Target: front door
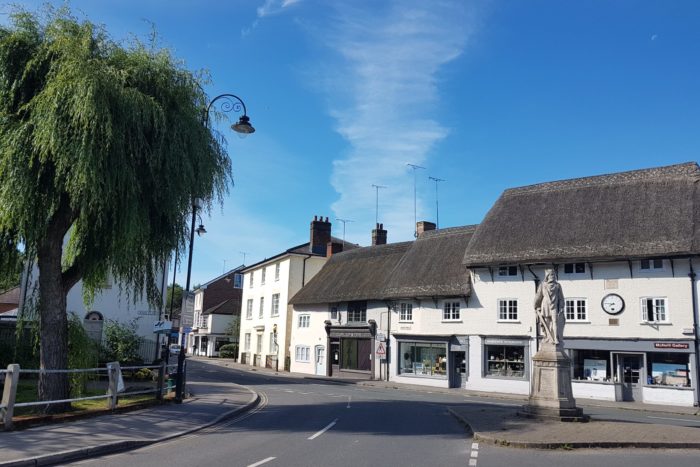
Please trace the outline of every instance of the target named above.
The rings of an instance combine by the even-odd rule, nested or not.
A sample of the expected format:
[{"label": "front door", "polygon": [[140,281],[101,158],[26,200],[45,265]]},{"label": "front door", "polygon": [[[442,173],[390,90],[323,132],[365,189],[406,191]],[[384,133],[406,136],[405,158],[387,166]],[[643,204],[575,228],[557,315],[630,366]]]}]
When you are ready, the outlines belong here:
[{"label": "front door", "polygon": [[450,387],[457,388],[464,388],[466,381],[466,359],[465,352],[461,351],[451,352],[451,356],[452,368],[451,375],[452,373],[451,383]]},{"label": "front door", "polygon": [[330,355],[331,359],[331,376],[339,374],[340,352],[340,346],[338,341],[331,342],[330,350],[331,349]]},{"label": "front door", "polygon": [[621,383],[622,401],[642,401],[642,388],[643,376],[642,372],[643,366],[642,355],[634,354],[617,354],[617,364],[618,380]]},{"label": "front door", "polygon": [[315,374],[318,375],[326,375],[325,347],[320,345],[315,347],[315,369],[316,367]]}]

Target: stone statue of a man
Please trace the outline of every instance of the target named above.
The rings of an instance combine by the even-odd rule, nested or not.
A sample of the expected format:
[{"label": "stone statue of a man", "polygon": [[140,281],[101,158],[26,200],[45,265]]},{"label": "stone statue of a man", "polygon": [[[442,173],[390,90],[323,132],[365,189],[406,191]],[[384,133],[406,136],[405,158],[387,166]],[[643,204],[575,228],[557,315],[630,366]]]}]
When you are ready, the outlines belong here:
[{"label": "stone statue of a man", "polygon": [[544,343],[552,344],[558,347],[563,339],[563,331],[565,323],[565,302],[561,286],[557,281],[556,273],[551,269],[545,270],[545,278],[543,282],[539,284],[536,294],[534,306],[543,328],[544,334],[543,339]]}]

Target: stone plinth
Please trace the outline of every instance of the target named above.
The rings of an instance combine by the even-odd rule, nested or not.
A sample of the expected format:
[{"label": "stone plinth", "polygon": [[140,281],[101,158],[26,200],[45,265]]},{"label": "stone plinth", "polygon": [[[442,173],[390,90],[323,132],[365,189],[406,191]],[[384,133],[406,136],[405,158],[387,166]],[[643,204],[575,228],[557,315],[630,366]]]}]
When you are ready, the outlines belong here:
[{"label": "stone plinth", "polygon": [[564,421],[588,421],[588,417],[584,415],[581,409],[576,407],[576,403],[572,393],[570,368],[571,364],[568,356],[564,354],[560,348],[545,345],[532,359],[533,371],[529,401],[520,413],[524,416]]}]

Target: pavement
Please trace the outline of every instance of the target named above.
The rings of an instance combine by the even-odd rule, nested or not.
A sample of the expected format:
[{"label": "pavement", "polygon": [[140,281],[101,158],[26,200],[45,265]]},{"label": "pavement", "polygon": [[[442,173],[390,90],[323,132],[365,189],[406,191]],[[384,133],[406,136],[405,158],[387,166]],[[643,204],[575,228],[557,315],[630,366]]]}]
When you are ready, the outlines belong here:
[{"label": "pavement", "polygon": [[[188,388],[194,395],[181,404],[159,405],[137,411],[108,415],[56,424],[49,424],[12,432],[0,432],[0,467],[45,465],[72,461],[145,446],[165,441],[197,431],[254,408],[260,402],[260,396],[251,389],[231,382],[215,381],[201,382],[189,381]],[[436,393],[441,392],[457,396],[454,403],[447,404],[447,410],[473,434],[475,441],[513,447],[552,449],[568,449],[590,447],[689,448],[700,449],[700,428],[607,420],[593,420],[587,423],[546,422],[517,416],[518,406],[526,401],[525,397],[505,394],[481,393],[402,384],[392,382],[329,378],[255,368],[225,360],[198,358],[194,356],[193,360],[240,370],[273,374],[280,377],[314,379],[340,384],[349,384]],[[700,420],[698,408],[585,400],[579,404],[582,408],[591,407],[625,408],[634,411],[655,412],[661,415],[681,415],[694,423]],[[480,398],[469,401],[469,397]],[[465,396],[470,403],[465,404]]]}]

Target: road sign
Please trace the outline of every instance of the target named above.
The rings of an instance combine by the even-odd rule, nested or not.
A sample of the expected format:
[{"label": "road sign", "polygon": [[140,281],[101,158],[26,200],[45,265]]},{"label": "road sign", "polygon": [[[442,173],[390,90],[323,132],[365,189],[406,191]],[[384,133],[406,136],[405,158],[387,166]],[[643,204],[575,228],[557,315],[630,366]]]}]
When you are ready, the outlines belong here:
[{"label": "road sign", "polygon": [[383,333],[377,333],[375,337],[375,340],[380,341],[385,341],[386,339],[386,335]]},{"label": "road sign", "polygon": [[377,348],[376,350],[376,354],[383,357],[386,353],[386,350],[383,343],[380,343]]}]

